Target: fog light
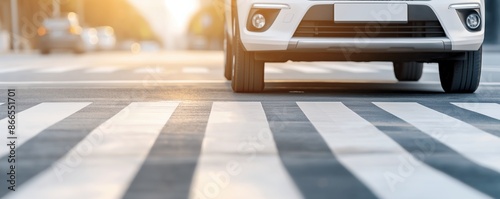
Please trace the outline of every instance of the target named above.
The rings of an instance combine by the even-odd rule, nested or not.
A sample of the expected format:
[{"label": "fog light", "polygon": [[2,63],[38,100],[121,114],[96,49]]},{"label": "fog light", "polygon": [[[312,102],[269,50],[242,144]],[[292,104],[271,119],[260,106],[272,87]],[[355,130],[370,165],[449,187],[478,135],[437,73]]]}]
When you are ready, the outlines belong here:
[{"label": "fog light", "polygon": [[266,25],[266,21],[265,17],[261,14],[255,14],[252,18],[252,24],[255,28],[260,29],[261,29]]},{"label": "fog light", "polygon": [[468,15],[466,19],[466,24],[471,30],[475,30],[479,28],[481,25],[481,16],[477,13],[472,13]]}]

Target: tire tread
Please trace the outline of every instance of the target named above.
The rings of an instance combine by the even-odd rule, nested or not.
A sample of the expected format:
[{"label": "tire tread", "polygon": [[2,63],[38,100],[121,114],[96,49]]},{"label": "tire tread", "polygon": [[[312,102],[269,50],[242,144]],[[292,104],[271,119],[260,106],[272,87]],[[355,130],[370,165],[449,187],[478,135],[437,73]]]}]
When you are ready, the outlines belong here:
[{"label": "tire tread", "polygon": [[465,52],[464,60],[454,61],[444,61],[439,64],[439,69],[442,88],[449,93],[474,93],[477,89],[479,85],[480,81],[482,60],[482,48],[476,51]]},{"label": "tire tread", "polygon": [[394,62],[393,64],[395,77],[400,81],[419,81],[422,76],[423,72],[423,63],[413,62]]}]

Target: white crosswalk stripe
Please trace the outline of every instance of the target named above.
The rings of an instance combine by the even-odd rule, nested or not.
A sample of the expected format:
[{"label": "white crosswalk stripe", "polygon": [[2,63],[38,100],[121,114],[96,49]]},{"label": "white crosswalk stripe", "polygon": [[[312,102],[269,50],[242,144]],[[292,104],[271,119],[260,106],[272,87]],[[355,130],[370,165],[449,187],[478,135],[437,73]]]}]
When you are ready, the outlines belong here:
[{"label": "white crosswalk stripe", "polygon": [[445,144],[463,155],[469,159],[479,164],[492,169],[500,173],[500,163],[498,154],[500,154],[500,138],[479,129],[469,124],[416,103],[373,103],[388,112],[411,124],[423,132],[429,135],[435,139]]},{"label": "white crosswalk stripe", "polygon": [[[79,199],[93,198],[98,199],[107,199],[120,198],[128,186],[145,159],[161,130],[179,104],[178,102],[146,102],[142,103],[133,103],[90,133],[85,139],[76,146],[64,157],[59,160],[52,169],[48,169],[23,186],[24,187],[6,198],[41,198],[64,199],[68,198]],[[75,165],[71,161],[71,157],[76,154],[83,158],[81,164]]]},{"label": "white crosswalk stripe", "polygon": [[[479,192],[432,168],[417,160],[399,145],[370,123],[359,116],[341,103],[330,103],[298,102],[299,106],[327,143],[333,152],[348,169],[359,178],[381,198],[462,198],[489,198]],[[389,179],[392,175],[401,176],[397,166],[404,163],[414,168],[414,172],[408,173],[403,183],[395,183]],[[377,154],[365,155],[358,155],[364,153],[369,154],[376,150]],[[442,190],[456,190],[452,192],[442,192]],[[357,154],[353,154],[350,149],[355,149]],[[371,169],[366,169],[368,164]],[[425,183],[430,181],[434,183]]]},{"label": "white crosswalk stripe", "polygon": [[484,115],[495,119],[500,120],[500,104],[492,103],[451,103],[456,106]]},{"label": "white crosswalk stripe", "polygon": [[[37,135],[45,129],[61,121],[67,117],[73,114],[87,106],[91,104],[90,102],[86,102],[82,103],[43,103],[21,112],[17,114],[16,120],[17,126],[16,134],[17,138],[16,143],[18,147]],[[9,135],[6,128],[0,128],[0,134],[5,136],[0,136],[0,143],[4,144],[5,143],[9,142],[5,135]],[[4,119],[0,120],[0,126],[5,127],[7,126],[9,117]],[[3,156],[7,154],[7,150],[0,150],[0,156]]]},{"label": "white crosswalk stripe", "polygon": [[292,199],[302,197],[280,161],[267,119],[261,104],[257,102],[214,102],[206,131],[202,150],[191,191],[191,198],[195,199],[202,198],[252,199],[259,198],[283,198]]},{"label": "white crosswalk stripe", "polygon": [[[133,102],[91,132],[49,168],[33,176],[16,191],[5,195],[9,199],[40,198],[62,199],[67,198],[81,199],[92,198],[122,198],[148,156],[160,133],[181,102]],[[213,102],[196,166],[189,189],[189,199],[215,198],[219,199],[290,198],[304,198],[303,189],[296,186],[296,173],[289,172],[282,162],[264,108],[260,102]],[[298,107],[306,116],[341,164],[378,197],[383,198],[491,198],[490,193],[473,186],[469,182],[458,180],[456,174],[450,174],[432,164],[415,159],[402,142],[397,142],[342,102],[297,102]],[[481,166],[500,172],[500,139],[469,124],[420,104],[411,102],[373,102],[382,110],[403,120],[438,141],[448,146],[462,156]],[[21,147],[29,140],[51,126],[80,111],[91,104],[90,102],[48,102],[39,104],[21,112],[17,116],[19,138],[17,147]],[[500,120],[500,105],[493,103],[451,103],[456,106]],[[412,167],[411,171],[401,171],[400,165]],[[396,175],[404,180],[396,182],[390,180]],[[0,126],[7,126],[6,118],[0,121]],[[0,134],[7,135],[6,128],[0,128]],[[6,136],[0,136],[1,143],[7,143]],[[7,152],[0,149],[0,155],[5,156]],[[75,157],[81,157],[80,161],[75,161]]]}]

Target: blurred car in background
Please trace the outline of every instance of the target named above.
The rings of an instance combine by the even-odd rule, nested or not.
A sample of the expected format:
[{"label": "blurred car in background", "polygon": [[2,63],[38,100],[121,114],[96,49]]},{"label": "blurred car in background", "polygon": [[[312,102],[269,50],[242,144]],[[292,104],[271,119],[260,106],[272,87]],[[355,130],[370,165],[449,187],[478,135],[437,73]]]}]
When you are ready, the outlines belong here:
[{"label": "blurred car in background", "polygon": [[139,44],[141,47],[141,51],[144,52],[155,52],[160,51],[162,47],[160,43],[157,41],[151,40],[147,40],[149,41],[143,41],[139,42]]},{"label": "blurred car in background", "polygon": [[187,44],[188,50],[223,50],[224,34],[224,29],[223,16],[217,12],[216,8],[211,4],[203,7],[194,14],[190,21],[188,28],[188,42]]},{"label": "blurred car in background", "polygon": [[84,28],[82,32],[82,37],[84,42],[85,50],[88,51],[93,51],[97,50],[97,46],[99,41],[97,33],[97,30],[94,28]]},{"label": "blurred car in background", "polygon": [[70,13],[63,15],[65,17],[48,18],[44,20],[43,25],[38,29],[39,41],[40,49],[42,54],[49,54],[52,50],[57,49],[65,49],[72,50],[76,53],[81,53],[85,52],[85,46],[84,41],[82,37],[82,28],[79,24],[78,18],[75,13]]},{"label": "blurred car in background", "polygon": [[114,29],[111,27],[107,26],[103,26],[101,27],[96,27],[97,34],[98,40],[97,46],[99,50],[114,50],[116,45],[116,37],[114,33]]}]

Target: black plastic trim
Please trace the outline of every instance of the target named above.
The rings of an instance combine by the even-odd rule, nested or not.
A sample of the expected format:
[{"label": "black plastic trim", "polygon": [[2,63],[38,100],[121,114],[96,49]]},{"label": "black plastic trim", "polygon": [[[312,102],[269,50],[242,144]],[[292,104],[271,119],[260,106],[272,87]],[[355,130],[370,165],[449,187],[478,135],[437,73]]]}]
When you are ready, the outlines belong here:
[{"label": "black plastic trim", "polygon": [[294,33],[294,37],[311,37],[344,38],[364,37],[373,38],[419,38],[442,37],[447,36],[437,16],[429,6],[423,5],[408,5],[408,22],[399,23],[385,22],[365,22],[352,22],[348,23],[344,22],[334,22],[334,4],[329,5],[315,5],[310,8]]},{"label": "black plastic trim", "polygon": [[[316,5],[311,7],[306,14],[303,19],[303,21],[334,21],[334,4],[329,5]],[[429,7],[425,5],[408,5],[408,21],[439,21],[436,15],[433,10]]]},{"label": "black plastic trim", "polygon": [[[264,32],[268,30],[272,25],[275,21],[281,10],[279,9],[258,9],[252,8],[249,13],[247,21],[247,30],[254,32]],[[266,19],[266,23],[264,27],[260,29],[255,28],[252,24],[252,19],[255,14],[262,14]]]},{"label": "black plastic trim", "polygon": [[360,62],[370,61],[411,62],[437,62],[445,60],[465,60],[465,52],[399,52],[382,52],[380,53],[374,52],[314,52],[306,51],[302,52],[278,51],[274,52],[255,52],[255,59],[267,62],[275,62],[298,61],[362,61]]}]

